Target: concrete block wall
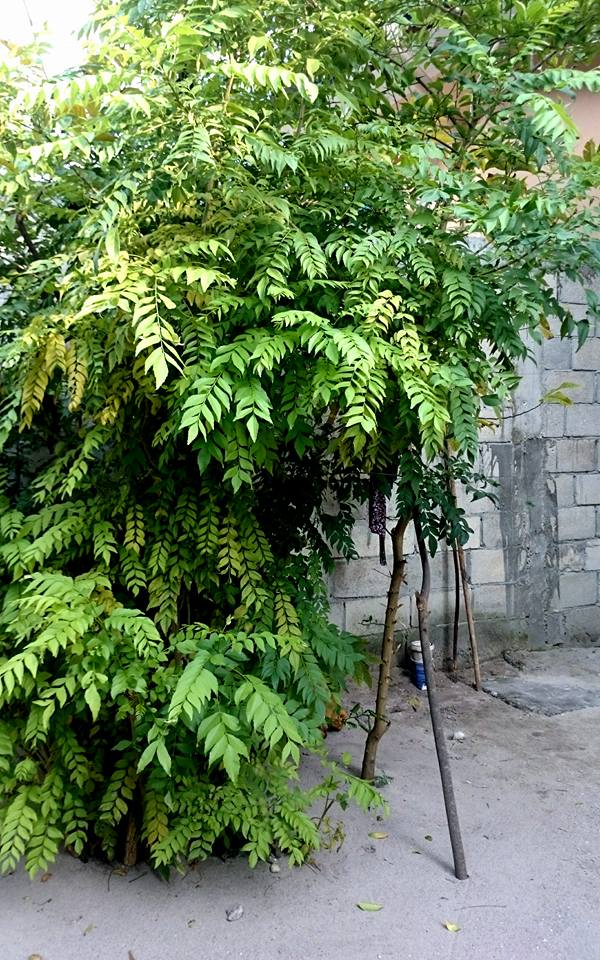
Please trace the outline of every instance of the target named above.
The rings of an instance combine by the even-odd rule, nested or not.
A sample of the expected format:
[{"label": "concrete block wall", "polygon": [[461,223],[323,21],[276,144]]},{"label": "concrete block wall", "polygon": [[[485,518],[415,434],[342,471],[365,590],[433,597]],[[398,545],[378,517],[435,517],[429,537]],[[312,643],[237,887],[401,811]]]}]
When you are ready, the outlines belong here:
[{"label": "concrete block wall", "polygon": [[[508,648],[527,647],[535,650],[556,644],[592,643],[600,640],[600,328],[592,325],[590,338],[577,350],[577,339],[548,339],[540,346],[531,343],[533,358],[523,363],[522,380],[515,394],[513,409],[496,431],[486,427],[481,433],[480,470],[497,482],[498,505],[486,499],[471,503],[458,492],[472,532],[465,549],[469,583],[481,655],[493,656]],[[379,539],[370,533],[364,509],[355,522],[355,542],[360,558],[349,563],[339,559],[330,580],[331,619],[343,628],[369,637],[382,634],[389,568],[379,566]],[[432,563],[431,618],[437,655],[450,655],[454,588],[452,555],[442,548]],[[412,529],[406,535],[407,580],[398,621],[399,638],[413,636],[418,625],[414,595],[420,583],[420,568]],[[585,315],[585,296],[582,287],[558,280],[559,298],[578,317]],[[541,397],[564,382],[577,384],[568,390],[573,406],[538,405]],[[463,607],[461,602],[461,649],[466,652],[468,645]]]}]

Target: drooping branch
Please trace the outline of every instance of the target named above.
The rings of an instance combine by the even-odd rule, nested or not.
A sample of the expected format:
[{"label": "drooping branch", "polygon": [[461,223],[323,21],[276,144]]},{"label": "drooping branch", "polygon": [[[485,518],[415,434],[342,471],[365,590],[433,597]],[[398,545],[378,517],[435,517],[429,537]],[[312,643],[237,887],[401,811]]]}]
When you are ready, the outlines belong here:
[{"label": "drooping branch", "polygon": [[39,252],[30,235],[27,227],[24,214],[22,212],[18,212],[15,217],[16,227],[32,257],[39,258]]}]

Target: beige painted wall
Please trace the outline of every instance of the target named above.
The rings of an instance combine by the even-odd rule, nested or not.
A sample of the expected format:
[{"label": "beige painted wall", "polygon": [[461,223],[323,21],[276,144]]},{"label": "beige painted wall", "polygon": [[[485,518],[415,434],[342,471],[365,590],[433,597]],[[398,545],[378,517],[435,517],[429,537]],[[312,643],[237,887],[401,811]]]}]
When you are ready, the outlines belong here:
[{"label": "beige painted wall", "polygon": [[580,138],[578,142],[578,152],[582,149],[584,144],[590,139],[594,140],[596,144],[600,143],[600,94],[595,94],[587,92],[580,92],[573,103],[570,112],[580,131]]}]

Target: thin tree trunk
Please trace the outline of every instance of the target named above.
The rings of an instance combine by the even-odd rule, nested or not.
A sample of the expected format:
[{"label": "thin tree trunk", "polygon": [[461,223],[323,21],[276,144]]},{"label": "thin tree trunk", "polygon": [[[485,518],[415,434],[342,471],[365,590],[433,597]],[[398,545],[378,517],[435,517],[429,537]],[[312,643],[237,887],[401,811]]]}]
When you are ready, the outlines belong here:
[{"label": "thin tree trunk", "polygon": [[460,591],[461,579],[458,554],[458,546],[456,542],[452,542],[452,547],[454,574],[454,585],[455,589],[454,606],[453,633],[452,658],[452,672],[456,674],[458,655],[459,626],[460,612]]},{"label": "thin tree trunk", "polygon": [[374,724],[367,737],[364,754],[361,774],[362,778],[369,781],[374,779],[378,745],[389,724],[387,717],[387,703],[394,646],[394,638],[399,602],[400,590],[403,582],[406,562],[404,558],[404,535],[409,522],[408,518],[399,520],[392,532],[393,562],[390,584],[388,592],[378,682]]},{"label": "thin tree trunk", "polygon": [[459,544],[458,549],[458,556],[463,592],[471,652],[474,675],[474,686],[478,692],[481,688],[481,676],[476,635],[469,590],[466,568],[465,557],[463,548]]},{"label": "thin tree trunk", "polygon": [[419,518],[415,513],[414,522],[423,575],[421,589],[416,595],[420,639],[432,725],[440,773],[454,862],[455,874],[458,880],[467,880],[468,876],[452,780],[452,774],[441,712],[435,684],[435,676],[429,638],[429,612],[428,608],[431,580],[429,559]]},{"label": "thin tree trunk", "polygon": [[138,832],[134,814],[130,812],[128,821],[124,847],[124,851],[123,862],[125,866],[135,866],[138,861]]}]

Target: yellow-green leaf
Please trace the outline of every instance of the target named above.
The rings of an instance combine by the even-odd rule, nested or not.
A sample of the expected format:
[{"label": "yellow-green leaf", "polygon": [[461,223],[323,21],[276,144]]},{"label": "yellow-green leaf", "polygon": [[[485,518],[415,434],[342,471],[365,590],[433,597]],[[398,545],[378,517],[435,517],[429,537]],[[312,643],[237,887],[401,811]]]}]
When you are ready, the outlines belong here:
[{"label": "yellow-green leaf", "polygon": [[443,921],[443,925],[448,931],[456,933],[460,931],[460,926],[453,922],[449,921]]},{"label": "yellow-green leaf", "polygon": [[369,833],[369,837],[373,839],[380,840],[388,838],[389,834],[387,832],[375,831]]},{"label": "yellow-green leaf", "polygon": [[359,902],[355,905],[362,911],[367,912],[378,912],[383,908],[381,904],[370,902]]},{"label": "yellow-green leaf", "polygon": [[101,700],[95,684],[90,684],[84,692],[84,698],[92,714],[92,718],[96,721],[101,705]]},{"label": "yellow-green leaf", "polygon": [[120,252],[120,240],[118,228],[114,226],[107,231],[105,238],[105,245],[108,256],[114,262],[118,261]]}]

